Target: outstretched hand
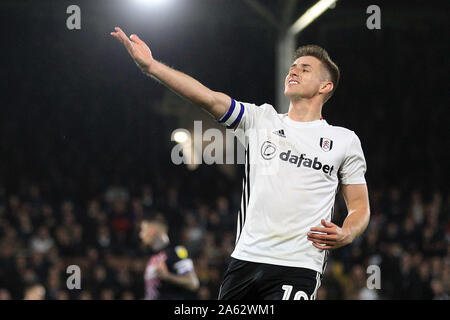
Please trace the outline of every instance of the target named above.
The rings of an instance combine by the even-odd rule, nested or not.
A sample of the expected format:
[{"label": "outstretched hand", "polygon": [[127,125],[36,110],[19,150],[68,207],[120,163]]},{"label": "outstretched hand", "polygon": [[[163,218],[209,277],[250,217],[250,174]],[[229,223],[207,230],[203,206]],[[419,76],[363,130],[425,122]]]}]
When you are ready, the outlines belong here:
[{"label": "outstretched hand", "polygon": [[[349,232],[341,228],[332,222],[328,222],[324,219],[322,219],[321,222],[324,227],[314,227],[309,230],[312,232],[308,232],[308,240],[312,241],[314,246],[319,249],[325,249],[329,250],[338,248],[346,245],[352,242],[352,240]],[[321,233],[315,233],[319,231]]]},{"label": "outstretched hand", "polygon": [[145,73],[150,75],[150,70],[152,63],[154,60],[150,49],[137,35],[133,34],[129,37],[123,32],[121,28],[115,27],[116,32],[111,32],[111,35],[120,41],[125,47],[130,55],[141,70]]}]

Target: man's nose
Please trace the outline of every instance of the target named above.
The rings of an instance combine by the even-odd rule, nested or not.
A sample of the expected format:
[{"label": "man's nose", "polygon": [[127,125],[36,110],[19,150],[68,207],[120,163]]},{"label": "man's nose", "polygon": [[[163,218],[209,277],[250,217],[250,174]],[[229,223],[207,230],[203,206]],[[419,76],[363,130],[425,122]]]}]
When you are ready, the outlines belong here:
[{"label": "man's nose", "polygon": [[298,77],[298,73],[295,69],[291,69],[288,75],[290,77],[294,76]]}]

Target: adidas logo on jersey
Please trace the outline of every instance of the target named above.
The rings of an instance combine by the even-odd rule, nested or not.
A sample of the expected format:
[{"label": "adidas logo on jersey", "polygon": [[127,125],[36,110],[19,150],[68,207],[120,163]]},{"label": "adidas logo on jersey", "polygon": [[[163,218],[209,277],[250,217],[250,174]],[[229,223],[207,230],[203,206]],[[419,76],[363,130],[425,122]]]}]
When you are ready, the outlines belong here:
[{"label": "adidas logo on jersey", "polygon": [[282,161],[285,161],[293,164],[299,167],[301,166],[309,168],[316,170],[322,170],[326,175],[327,173],[330,177],[332,173],[333,172],[334,166],[324,165],[318,160],[318,156],[313,159],[311,159],[306,157],[306,154],[302,154],[299,156],[292,154],[291,155],[291,150],[286,151],[288,152],[281,152],[279,156]]},{"label": "adidas logo on jersey", "polygon": [[273,131],[273,133],[281,137],[286,138],[286,136],[283,129],[279,129],[281,130],[277,130]]}]

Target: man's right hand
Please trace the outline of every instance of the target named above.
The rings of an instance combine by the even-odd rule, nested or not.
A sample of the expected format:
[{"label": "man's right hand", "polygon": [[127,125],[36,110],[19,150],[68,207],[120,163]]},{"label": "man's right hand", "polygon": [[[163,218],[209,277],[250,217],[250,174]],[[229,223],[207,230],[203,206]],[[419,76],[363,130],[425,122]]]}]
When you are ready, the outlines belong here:
[{"label": "man's right hand", "polygon": [[143,72],[147,74],[151,74],[151,67],[154,60],[150,49],[137,35],[133,34],[128,38],[126,34],[119,27],[115,27],[116,32],[111,32],[111,35],[118,39],[125,47],[130,55],[138,66]]},{"label": "man's right hand", "polygon": [[193,78],[183,73],[166,66],[160,62],[153,59],[152,54],[149,48],[137,35],[132,34],[129,39],[120,28],[116,27],[116,32],[111,32],[111,35],[118,39],[122,43],[141,70],[146,74],[157,80],[171,90],[207,111],[217,120],[221,118],[227,111],[231,104],[231,99],[228,95],[218,92],[212,91]]}]

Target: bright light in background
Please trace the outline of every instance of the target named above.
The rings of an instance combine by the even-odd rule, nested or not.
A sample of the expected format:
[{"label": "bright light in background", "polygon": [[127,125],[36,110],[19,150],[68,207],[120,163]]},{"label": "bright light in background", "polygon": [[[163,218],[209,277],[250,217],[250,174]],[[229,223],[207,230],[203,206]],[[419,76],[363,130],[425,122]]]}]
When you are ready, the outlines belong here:
[{"label": "bright light in background", "polygon": [[298,33],[309,25],[313,21],[324,12],[329,8],[333,6],[338,0],[321,0],[306,11],[292,26],[289,30],[290,33],[294,34]]},{"label": "bright light in background", "polygon": [[185,143],[188,139],[189,137],[186,131],[182,130],[178,130],[174,132],[173,136],[173,140],[178,143]]},{"label": "bright light in background", "polygon": [[[177,151],[182,151],[182,156],[186,165],[189,170],[196,170],[201,162],[202,150],[201,146],[196,146],[193,139],[191,134],[188,130],[184,129],[177,129],[172,133],[171,140],[178,143]],[[173,148],[172,152],[175,150]]]},{"label": "bright light in background", "polygon": [[171,0],[134,0],[132,1],[138,4],[145,5],[152,5],[159,6],[166,5],[171,2],[173,1]]}]

